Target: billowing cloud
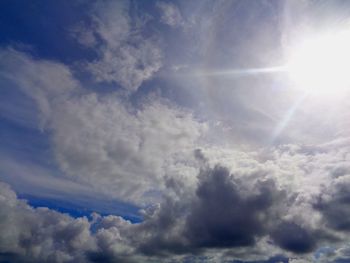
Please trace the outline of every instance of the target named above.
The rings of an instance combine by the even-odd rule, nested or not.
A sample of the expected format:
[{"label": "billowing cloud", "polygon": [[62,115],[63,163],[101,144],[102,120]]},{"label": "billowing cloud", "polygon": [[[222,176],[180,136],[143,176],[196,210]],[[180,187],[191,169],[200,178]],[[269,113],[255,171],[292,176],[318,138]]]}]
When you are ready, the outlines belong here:
[{"label": "billowing cloud", "polygon": [[116,97],[101,97],[91,94],[63,102],[64,107],[57,109],[53,117],[52,122],[54,149],[57,160],[62,170],[67,174],[80,179],[121,198],[134,201],[147,196],[147,192],[158,191],[164,177],[174,173],[188,162],[196,142],[205,127],[193,119],[191,114],[176,108],[157,102],[147,102],[142,109],[133,112],[128,106],[124,104]]},{"label": "billowing cloud", "polygon": [[[335,152],[327,147],[315,147],[313,153],[309,147],[288,146],[275,151],[275,159],[269,159],[263,162],[264,151],[259,157],[253,153],[245,161],[242,157],[232,161],[230,169],[215,165],[211,168],[205,166],[198,176],[198,183],[194,192],[178,191],[178,184],[174,183],[169,184],[171,190],[181,194],[179,198],[170,198],[158,208],[150,211],[150,216],[154,220],[146,220],[141,227],[149,240],[140,246],[141,252],[153,255],[166,255],[170,252],[179,254],[205,252],[221,250],[223,257],[230,255],[232,258],[252,260],[253,251],[258,254],[259,249],[265,249],[257,258],[261,259],[262,255],[269,257],[279,254],[289,255],[300,260],[309,261],[312,257],[311,253],[331,242],[336,247],[340,247],[347,242],[347,213],[346,184],[340,183],[331,183],[334,169],[342,159],[344,155],[339,149]],[[299,183],[293,186],[289,180],[291,175]],[[292,175],[284,174],[284,168],[288,171],[294,170]],[[308,172],[304,175],[305,165],[309,166]],[[266,255],[266,251],[271,251],[270,255]],[[291,164],[296,166],[292,170]]]},{"label": "billowing cloud", "polygon": [[163,183],[163,178],[180,174],[192,184],[195,180],[191,172],[196,168],[188,164],[192,159],[192,152],[205,129],[205,124],[197,121],[191,113],[157,97],[144,100],[138,109],[134,108],[131,103],[123,102],[118,95],[100,95],[83,89],[74,78],[67,67],[61,64],[35,60],[24,54],[13,50],[2,50],[3,66],[11,64],[13,68],[7,67],[3,74],[36,102],[45,122],[44,128],[51,133],[52,151],[62,172],[76,180],[87,183],[96,189],[115,197],[134,202],[139,202],[159,196]]},{"label": "billowing cloud", "polygon": [[83,251],[93,249],[94,243],[90,235],[89,224],[88,220],[85,218],[74,219],[66,215],[44,208],[33,209],[22,200],[18,200],[15,193],[6,184],[0,183],[0,203],[1,201],[0,216],[1,235],[0,242],[0,255],[4,258],[4,262],[69,262],[84,262],[85,258]]},{"label": "billowing cloud", "polygon": [[350,175],[347,169],[349,167],[338,167],[334,170],[333,175],[335,176],[329,186],[330,187],[325,187],[324,191],[320,195],[315,206],[324,216],[326,224],[333,229],[341,231],[346,232],[350,231],[350,224],[349,215],[350,211],[348,206],[350,201],[349,178]]},{"label": "billowing cloud", "polygon": [[[342,248],[348,242],[346,217],[336,217],[337,212],[346,216],[346,179],[333,183],[325,178],[333,179],[335,166],[338,162],[331,161],[319,166],[329,154],[343,158],[343,154],[336,155],[327,147],[321,146],[311,153],[309,149],[288,146],[275,151],[276,159],[262,160],[266,152],[261,153],[259,157],[252,153],[245,161],[239,160],[229,168],[222,165],[211,165],[209,161],[215,154],[206,155],[197,150],[194,154],[202,164],[194,187],[183,183],[182,178],[169,178],[166,184],[167,193],[159,204],[146,208],[143,213],[144,221],[134,225],[117,216],[102,217],[95,214],[92,220],[71,218],[46,209],[32,209],[17,199],[14,193],[6,186],[2,185],[3,200],[6,205],[1,210],[6,214],[30,216],[45,218],[52,214],[57,218],[64,218],[68,229],[82,225],[79,230],[73,231],[77,236],[71,235],[68,243],[60,249],[67,254],[60,262],[68,262],[72,257],[94,262],[119,260],[123,261],[154,260],[171,259],[180,261],[192,254],[202,255],[209,263],[229,259],[252,260],[265,258],[266,262],[278,255],[297,258],[306,261],[312,258],[312,253],[331,242],[337,247]],[[314,167],[307,175],[297,176],[293,179],[303,181],[305,176],[312,176],[313,170],[322,178],[321,182],[304,185],[304,189],[286,184],[287,177],[281,172],[284,165],[293,160],[296,166],[295,175],[301,174],[304,169],[303,162],[308,157],[310,167]],[[12,231],[3,236],[15,241],[4,246],[3,252],[21,255],[32,252],[17,249],[20,236]],[[55,231],[49,220],[46,240],[54,235],[56,239],[50,242],[60,242],[59,235]],[[12,219],[1,222],[4,226],[23,222]],[[323,253],[322,257],[332,258],[334,254]],[[28,243],[34,242],[34,236],[30,236]],[[38,256],[45,258],[47,254],[38,254]],[[76,249],[71,255],[71,246]],[[26,233],[24,228],[20,233]],[[344,175],[337,178],[345,178]]]},{"label": "billowing cloud", "polygon": [[316,241],[314,237],[307,230],[296,224],[292,222],[284,222],[279,224],[273,232],[272,235],[273,240],[282,248],[296,253],[302,253],[311,252],[315,249]]},{"label": "billowing cloud", "polygon": [[196,199],[192,211],[187,220],[187,229],[186,234],[193,243],[198,246],[209,247],[236,247],[253,245],[257,237],[264,234],[268,225],[270,209],[274,201],[281,200],[280,195],[272,181],[261,182],[256,189],[252,189],[251,193],[246,197],[239,192],[241,187],[240,182],[237,182],[226,168],[216,167],[212,170],[206,171],[200,175],[201,181],[196,191]]}]

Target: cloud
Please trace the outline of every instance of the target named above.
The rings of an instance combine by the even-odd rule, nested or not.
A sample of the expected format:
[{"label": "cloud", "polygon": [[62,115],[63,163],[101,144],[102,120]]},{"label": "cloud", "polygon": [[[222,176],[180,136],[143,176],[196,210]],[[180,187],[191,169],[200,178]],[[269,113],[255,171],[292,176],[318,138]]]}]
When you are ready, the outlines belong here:
[{"label": "cloud", "polygon": [[165,177],[180,176],[187,179],[191,185],[194,181],[193,172],[197,166],[190,163],[195,161],[192,154],[199,139],[205,131],[206,125],[196,120],[191,112],[180,108],[156,97],[151,97],[140,102],[138,107],[134,107],[131,103],[122,101],[122,97],[114,94],[101,95],[83,88],[71,73],[68,67],[58,63],[48,62],[44,60],[36,60],[25,54],[10,49],[2,51],[2,61],[5,77],[36,102],[43,120],[43,128],[49,132],[52,152],[60,170],[63,174],[77,181],[86,183],[99,192],[128,201],[146,203],[155,198],[159,198]]},{"label": "cloud", "polygon": [[32,208],[23,200],[18,199],[15,193],[11,190],[9,186],[0,181],[0,258],[1,262],[48,262],[52,263],[75,262],[100,262],[102,254],[105,260],[101,262],[132,262],[128,258],[133,258],[133,249],[128,245],[125,231],[132,224],[117,216],[110,216],[102,217],[97,214],[93,214],[90,221],[85,217],[77,218],[73,218],[65,214],[54,211],[47,208]]},{"label": "cloud", "polygon": [[[282,214],[281,205],[284,201],[285,195],[283,191],[278,190],[272,180],[263,181],[244,181],[232,174],[226,167],[216,166],[212,168],[204,167],[198,176],[198,183],[194,192],[181,193],[178,199],[169,197],[160,206],[150,210],[146,214],[145,221],[137,227],[140,234],[144,237],[144,241],[139,245],[138,250],[144,254],[149,255],[165,256],[170,254],[181,255],[203,253],[208,256],[213,249],[217,255],[221,255],[220,261],[227,257],[241,259],[250,254],[250,260],[258,253],[261,259],[263,254],[268,257],[279,252],[270,247],[270,253],[263,252],[262,247],[268,245],[263,239],[269,235],[274,223]],[[248,185],[252,186],[251,192],[244,191]]]},{"label": "cloud", "polygon": [[15,259],[13,262],[77,262],[84,262],[84,256],[81,252],[85,250],[93,249],[94,245],[93,241],[90,235],[88,219],[84,218],[74,219],[66,215],[44,208],[34,209],[30,207],[22,200],[18,200],[15,193],[5,184],[0,183],[0,200],[1,204],[0,213],[1,236],[0,241],[0,254],[6,258]]},{"label": "cloud", "polygon": [[25,94],[36,102],[41,114],[41,125],[43,126],[52,111],[53,104],[69,94],[81,88],[79,82],[74,79],[68,67],[59,63],[46,60],[39,60],[10,48],[5,49],[1,48],[0,51],[0,65],[1,77],[17,85]]},{"label": "cloud", "polygon": [[107,1],[102,4],[98,3],[92,8],[89,26],[84,26],[80,25],[73,28],[78,42],[86,47],[90,47],[97,51],[97,59],[87,63],[86,68],[94,77],[97,82],[117,83],[129,92],[133,92],[137,90],[145,80],[149,79],[160,69],[162,56],[160,49],[157,44],[157,40],[153,37],[145,37],[143,32],[145,22],[139,19],[140,22],[135,24],[130,15],[130,5],[132,4],[127,1]]},{"label": "cloud", "polygon": [[268,227],[270,209],[274,202],[282,199],[283,193],[278,193],[273,181],[262,182],[246,197],[239,192],[240,187],[240,182],[236,181],[227,168],[217,166],[213,170],[203,171],[201,175],[200,182],[196,191],[196,200],[187,221],[187,229],[186,234],[191,242],[200,247],[228,247],[251,246],[255,243],[256,237],[263,235],[266,231]]},{"label": "cloud", "polygon": [[[190,112],[175,106],[166,101],[152,97],[136,106],[116,95],[100,95],[85,89],[77,82],[67,66],[57,63],[37,60],[17,51],[8,49],[2,51],[2,75],[13,83],[36,102],[45,121],[43,127],[50,131],[53,152],[59,168],[63,174],[100,192],[113,197],[145,205],[143,223],[131,224],[119,217],[114,216],[97,218],[95,223],[83,218],[75,219],[47,209],[33,209],[16,198],[14,193],[6,187],[2,186],[4,206],[0,207],[6,217],[2,223],[2,257],[31,257],[54,262],[124,261],[166,258],[180,260],[191,254],[203,255],[213,262],[225,259],[256,260],[267,259],[280,254],[309,258],[312,252],[330,242],[340,247],[347,241],[348,223],[346,219],[348,214],[348,139],[338,140],[332,143],[313,146],[285,145],[253,152],[244,152],[230,148],[216,147],[203,140],[205,124],[198,122]],[[71,189],[81,189],[74,184]],[[59,247],[53,253],[53,247]]]},{"label": "cloud", "polygon": [[159,2],[156,4],[159,9],[160,9],[161,13],[161,20],[163,23],[172,27],[178,27],[182,25],[183,21],[180,11],[177,6],[171,3],[161,2]]},{"label": "cloud", "polygon": [[[293,146],[289,145],[270,152],[252,153],[240,153],[241,158],[226,161],[232,166],[215,163],[215,155],[221,156],[219,151],[198,150],[193,153],[201,164],[201,168],[194,186],[186,183],[179,177],[169,177],[166,182],[167,190],[162,201],[144,209],[143,213],[144,221],[135,225],[117,216],[100,217],[96,213],[90,221],[84,218],[74,219],[47,209],[32,209],[22,201],[16,199],[16,195],[5,185],[1,185],[2,200],[5,204],[0,210],[6,216],[1,228],[4,233],[1,237],[3,255],[10,257],[28,255],[34,249],[32,245],[23,249],[24,244],[36,244],[36,258],[50,258],[54,262],[70,262],[69,260],[78,259],[82,262],[127,262],[172,260],[181,262],[190,255],[197,255],[209,263],[227,260],[242,260],[246,261],[263,260],[270,262],[279,255],[309,262],[312,258],[312,253],[328,244],[339,247],[339,252],[331,254],[324,252],[321,257],[334,260],[345,257],[347,237],[346,217],[333,217],[338,213],[347,216],[347,176],[332,172],[344,155],[339,147],[336,152],[331,148]],[[58,248],[53,256],[50,248],[41,253],[41,239],[37,242],[38,236]],[[288,171],[292,170],[296,181],[301,180],[294,186],[288,180],[291,175],[283,173],[287,166]],[[33,233],[23,243],[21,233]],[[21,224],[17,233],[8,224],[16,228],[16,223]],[[37,224],[41,226],[41,234],[35,233]],[[305,177],[314,177],[311,184]],[[306,175],[301,172],[311,167]],[[338,181],[330,181],[337,175]],[[62,238],[68,241],[61,244]]]},{"label": "cloud", "polygon": [[350,231],[350,222],[349,218],[350,212],[349,206],[350,202],[350,192],[349,188],[350,184],[350,175],[349,170],[343,169],[337,167],[337,168],[333,170],[333,175],[335,177],[331,182],[329,186],[319,195],[319,198],[315,204],[315,208],[319,210],[323,215],[327,225],[332,228],[339,231],[346,232]]},{"label": "cloud", "polygon": [[[335,152],[316,146],[314,152],[310,154],[310,147],[287,146],[274,151],[275,159],[261,160],[265,153],[258,157],[253,153],[246,159],[242,158],[227,160],[231,168],[215,165],[211,168],[203,165],[196,188],[188,191],[181,189],[181,183],[169,182],[169,196],[163,203],[147,212],[144,223],[139,226],[139,231],[146,241],[137,248],[141,252],[148,255],[166,256],[170,254],[203,253],[208,256],[214,250],[217,256],[248,260],[261,260],[264,256],[268,258],[280,254],[306,261],[311,261],[312,253],[330,243],[336,246],[341,246],[347,242],[347,222],[346,195],[338,186],[332,191],[332,170],[344,156],[340,148]],[[291,175],[298,184],[292,185],[288,179]],[[309,166],[309,170],[304,174],[305,165]],[[170,195],[173,190],[178,197]],[[293,171],[289,176],[284,171]],[[212,159],[206,154],[206,160]],[[333,215],[344,215],[338,218]],[[341,189],[347,189],[346,184]],[[203,152],[200,157],[203,161]]]},{"label": "cloud", "polygon": [[[300,106],[297,118],[290,120],[291,133],[299,141],[323,141],[331,134],[339,139],[326,144],[313,143],[309,145],[285,144],[241,151],[239,145],[244,139],[264,141],[285,116],[298,94],[290,94],[284,89],[276,89],[276,84],[258,77],[251,79],[228,78],[224,79],[209,76],[191,77],[186,75],[179,85],[192,90],[195,104],[200,104],[202,117],[200,122],[195,114],[155,95],[140,100],[138,96],[125,96],[137,91],[144,82],[155,76],[163,62],[157,30],[166,29],[183,34],[168,36],[169,60],[174,56],[174,65],[187,65],[178,74],[192,68],[216,67],[220,69],[249,67],[273,61],[270,50],[276,51],[281,34],[274,30],[279,20],[277,12],[285,4],[272,4],[265,1],[240,5],[235,2],[200,3],[178,6],[169,2],[159,2],[146,7],[159,12],[162,25],[138,10],[138,4],[132,1],[103,1],[90,6],[88,17],[71,29],[70,34],[95,58],[84,62],[84,69],[90,72],[95,81],[122,87],[127,92],[103,91],[84,87],[85,79],[80,83],[69,66],[56,62],[40,59],[10,48],[0,50],[0,64],[1,78],[7,86],[19,90],[34,102],[40,115],[42,135],[48,137],[49,144],[45,158],[50,167],[46,168],[8,155],[6,151],[0,153],[1,177],[21,192],[38,193],[37,197],[71,199],[92,209],[104,205],[104,200],[124,200],[141,207],[142,222],[134,224],[116,215],[102,216],[95,213],[89,218],[74,218],[47,208],[32,208],[5,184],[0,183],[0,261],[21,262],[213,262],[237,261],[258,262],[274,262],[278,261],[311,262],[317,257],[324,262],[349,261],[350,201],[349,138],[339,138],[339,134],[346,134],[349,123],[345,119],[347,104],[331,102],[327,104],[309,101]],[[18,120],[28,118],[34,123],[36,119],[26,115],[24,109],[6,117]],[[214,119],[216,127],[208,136],[206,118]],[[291,4],[290,9],[309,9],[313,5]],[[233,133],[238,133],[233,145],[228,142]],[[18,105],[5,105],[9,112]],[[184,44],[179,49],[174,39]]]},{"label": "cloud", "polygon": [[295,253],[304,253],[313,251],[315,248],[316,240],[308,230],[303,228],[300,226],[292,222],[284,222],[279,225],[276,228],[273,232],[272,235],[273,240],[281,247],[284,249],[291,251]]},{"label": "cloud", "polygon": [[130,201],[139,201],[147,199],[147,192],[159,191],[164,177],[176,173],[176,169],[181,169],[181,165],[185,166],[192,154],[192,150],[205,127],[196,121],[190,113],[159,102],[146,102],[141,109],[134,111],[116,97],[112,96],[107,97],[90,94],[62,102],[62,107],[56,110],[51,123],[51,128],[53,132],[53,147],[59,165],[66,174],[85,182],[114,196]]},{"label": "cloud", "polygon": [[97,41],[95,34],[93,30],[83,23],[81,23],[74,26],[70,29],[70,33],[73,39],[74,39],[81,45],[87,48],[92,48],[97,45]]},{"label": "cloud", "polygon": [[66,208],[77,209],[87,213],[94,211],[105,214],[107,213],[116,214],[130,218],[139,219],[138,207],[120,201],[107,195],[100,191],[98,191],[91,186],[75,181],[68,177],[64,176],[58,176],[55,171],[30,162],[25,161],[15,156],[10,157],[0,153],[0,176],[2,181],[9,184],[16,192],[20,193],[22,197],[29,198],[31,202],[44,200],[47,204],[51,203],[57,205],[61,204]]}]

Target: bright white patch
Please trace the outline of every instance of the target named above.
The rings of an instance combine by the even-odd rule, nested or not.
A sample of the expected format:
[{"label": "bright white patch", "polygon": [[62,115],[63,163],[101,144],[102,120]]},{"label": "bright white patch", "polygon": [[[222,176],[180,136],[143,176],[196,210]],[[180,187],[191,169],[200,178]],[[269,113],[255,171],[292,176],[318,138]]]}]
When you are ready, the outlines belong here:
[{"label": "bright white patch", "polygon": [[329,33],[303,40],[292,48],[289,53],[287,68],[289,75],[297,87],[309,92],[320,94],[334,94],[338,95],[349,89],[350,85],[350,31],[341,31],[343,32]]}]

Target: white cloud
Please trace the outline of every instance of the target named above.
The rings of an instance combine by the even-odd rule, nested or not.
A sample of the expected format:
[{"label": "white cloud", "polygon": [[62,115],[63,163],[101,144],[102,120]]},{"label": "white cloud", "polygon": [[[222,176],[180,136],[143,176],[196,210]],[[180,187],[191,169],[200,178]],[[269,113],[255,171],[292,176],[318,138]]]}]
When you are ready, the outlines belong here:
[{"label": "white cloud", "polygon": [[159,49],[150,41],[145,41],[140,39],[138,44],[132,45],[122,45],[115,49],[113,48],[109,49],[109,48],[102,50],[100,59],[89,63],[87,67],[95,77],[97,81],[116,82],[129,91],[136,91],[141,86],[142,82],[151,78],[159,69],[161,65],[160,61],[161,57]]},{"label": "white cloud", "polygon": [[23,201],[17,199],[16,195],[6,184],[0,183],[0,237],[0,253],[14,254],[19,261],[26,261],[33,262],[37,261],[44,262],[71,262],[75,259],[75,262],[84,262],[85,256],[81,251],[94,249],[94,241],[91,237],[89,228],[90,224],[86,218],[74,219],[66,215],[44,208],[33,209]]},{"label": "white cloud", "polygon": [[189,182],[195,182],[194,166],[190,165],[193,151],[196,147],[197,141],[205,129],[205,124],[200,123],[193,117],[191,113],[156,98],[151,98],[138,109],[134,108],[131,104],[124,102],[116,95],[100,95],[83,90],[71,74],[68,68],[60,64],[39,60],[35,60],[22,53],[11,50],[3,50],[2,55],[2,61],[6,76],[36,102],[45,120],[46,128],[50,133],[53,151],[60,169],[66,175],[74,179],[88,184],[100,192],[129,201],[146,202],[147,198],[158,198],[164,181],[164,177],[175,176],[187,177]]},{"label": "white cloud", "polygon": [[173,163],[178,163],[177,167],[187,162],[204,127],[200,123],[196,122],[190,114],[179,109],[157,102],[146,103],[142,109],[135,111],[129,108],[116,97],[101,97],[91,94],[74,99],[64,101],[61,107],[54,112],[52,123],[54,150],[60,167],[65,173],[105,191],[124,200],[142,200],[148,191],[158,191],[162,184],[164,176],[169,175]]},{"label": "white cloud", "polygon": [[86,46],[93,46],[97,51],[99,57],[95,60],[87,63],[87,68],[98,82],[104,82],[117,83],[130,92],[136,91],[144,81],[149,79],[161,68],[161,52],[155,40],[151,37],[145,37],[142,33],[143,27],[142,22],[135,25],[131,19],[129,12],[129,7],[130,3],[127,1],[107,1],[102,4],[97,2],[91,13],[92,25],[90,28],[79,27],[75,31],[79,42]]},{"label": "white cloud", "polygon": [[73,78],[69,68],[59,63],[45,60],[38,60],[10,48],[8,49],[0,49],[0,66],[1,76],[17,85],[24,93],[35,101],[41,113],[42,125],[43,126],[52,111],[53,104],[69,94],[79,89],[80,87],[79,83]]},{"label": "white cloud", "polygon": [[97,40],[95,36],[94,31],[90,28],[89,28],[83,23],[81,23],[74,26],[70,29],[70,33],[71,35],[78,43],[87,48],[91,48],[95,46],[97,44]]}]

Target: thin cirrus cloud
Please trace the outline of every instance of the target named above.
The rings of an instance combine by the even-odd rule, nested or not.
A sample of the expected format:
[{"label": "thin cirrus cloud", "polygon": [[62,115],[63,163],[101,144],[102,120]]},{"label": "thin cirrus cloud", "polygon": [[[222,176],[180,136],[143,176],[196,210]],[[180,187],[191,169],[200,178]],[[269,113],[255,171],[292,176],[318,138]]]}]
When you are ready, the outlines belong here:
[{"label": "thin cirrus cloud", "polygon": [[[343,22],[347,9],[344,3],[317,3],[304,1],[297,4],[267,1],[169,2],[105,1],[96,3],[81,3],[81,21],[67,22],[61,44],[76,48],[81,52],[78,60],[72,62],[57,55],[42,55],[43,48],[31,38],[26,39],[33,48],[24,51],[12,41],[1,40],[0,57],[0,82],[2,89],[0,124],[0,139],[6,143],[0,144],[0,262],[296,262],[344,262],[348,260],[350,223],[349,196],[349,152],[347,100],[348,94],[338,98],[317,98],[310,96],[293,108],[302,92],[293,89],[281,72],[223,75],[211,72],[244,72],[245,68],[273,67],[280,60],[289,40],[296,36],[298,27],[303,33],[322,27],[322,23],[316,23],[322,15],[332,22],[338,11]],[[55,202],[77,210],[69,215],[56,208]],[[87,211],[84,216],[78,213],[78,207]],[[29,4],[28,10],[37,10],[37,6]],[[34,19],[28,26],[41,24]],[[57,5],[58,11],[68,7]],[[47,29],[56,23],[47,22]],[[18,10],[18,16],[28,19]],[[293,21],[293,13],[300,19]]]}]

